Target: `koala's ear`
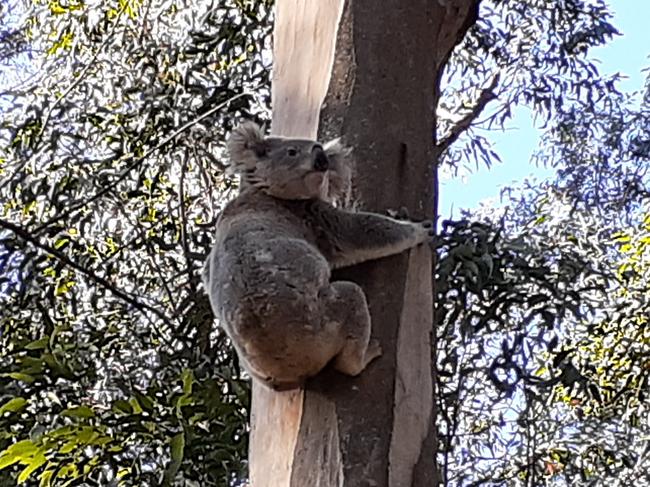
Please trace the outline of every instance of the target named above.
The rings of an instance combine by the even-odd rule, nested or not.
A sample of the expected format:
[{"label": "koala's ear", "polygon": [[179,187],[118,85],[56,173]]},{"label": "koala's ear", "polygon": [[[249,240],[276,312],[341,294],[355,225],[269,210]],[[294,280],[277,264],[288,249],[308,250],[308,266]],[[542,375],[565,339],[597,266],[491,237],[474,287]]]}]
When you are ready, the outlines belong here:
[{"label": "koala's ear", "polygon": [[329,195],[329,200],[340,205],[346,206],[351,195],[351,183],[353,168],[353,163],[351,155],[352,148],[344,146],[339,137],[324,144],[323,148],[330,162]]},{"label": "koala's ear", "polygon": [[349,157],[352,151],[352,148],[344,146],[341,141],[340,137],[327,142],[323,146],[325,152],[329,158],[334,158],[345,159]]},{"label": "koala's ear", "polygon": [[230,162],[229,172],[241,172],[255,168],[257,161],[267,153],[268,147],[267,143],[262,131],[258,125],[253,122],[247,121],[237,126],[232,132],[227,142],[227,149],[229,154]]}]

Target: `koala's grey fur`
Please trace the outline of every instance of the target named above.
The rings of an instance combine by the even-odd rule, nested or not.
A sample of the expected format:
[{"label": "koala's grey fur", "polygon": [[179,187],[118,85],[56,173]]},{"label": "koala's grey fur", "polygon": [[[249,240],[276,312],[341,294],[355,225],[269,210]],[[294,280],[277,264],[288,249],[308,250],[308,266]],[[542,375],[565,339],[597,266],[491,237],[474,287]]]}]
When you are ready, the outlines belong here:
[{"label": "koala's grey fur", "polygon": [[332,269],[398,253],[431,239],[432,231],[430,223],[414,223],[367,212],[352,212],[335,208],[330,202],[349,189],[350,169],[347,160],[348,152],[336,141],[321,145],[318,141],[264,136],[256,125],[249,122],[234,129],[228,143],[232,171],[241,174],[242,192],[227,205],[218,219],[214,246],[205,266],[203,277],[213,310],[232,341],[244,366],[253,377],[278,390],[300,387],[308,377],[315,375],[330,361],[337,370],[349,375],[357,375],[374,359],[382,354],[379,342],[370,339],[371,321],[365,295],[356,283],[344,281],[330,281]]}]

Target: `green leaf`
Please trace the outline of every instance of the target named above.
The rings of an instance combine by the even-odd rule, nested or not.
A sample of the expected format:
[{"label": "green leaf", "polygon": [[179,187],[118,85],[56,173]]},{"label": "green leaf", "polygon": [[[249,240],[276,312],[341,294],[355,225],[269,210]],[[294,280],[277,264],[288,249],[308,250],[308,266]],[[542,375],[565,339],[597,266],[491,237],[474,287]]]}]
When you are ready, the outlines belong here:
[{"label": "green leaf", "polygon": [[11,373],[7,373],[0,375],[3,377],[7,377],[30,384],[34,382],[36,380],[33,376],[26,374],[18,372],[13,372]]},{"label": "green leaf", "polygon": [[134,391],[134,396],[136,397],[139,404],[142,408],[143,409],[149,412],[153,411],[153,401],[150,397],[143,394],[137,391]]},{"label": "green leaf", "polygon": [[55,356],[49,353],[44,353],[41,358],[45,364],[46,364],[51,368],[54,373],[67,379],[74,379],[75,377],[74,373],[68,368],[64,365],[59,362]]},{"label": "green leaf", "polygon": [[70,426],[64,426],[59,428],[48,433],[48,437],[55,438],[61,438],[69,436],[73,431],[75,429],[77,429]]},{"label": "green leaf", "polygon": [[183,460],[185,443],[184,433],[182,432],[172,437],[170,441],[170,445],[171,461],[165,472],[163,481],[163,485],[167,486],[171,486]]},{"label": "green leaf", "polygon": [[66,245],[70,240],[71,239],[67,238],[63,237],[64,238],[57,239],[54,244],[54,248],[56,249],[59,249]]},{"label": "green leaf", "polygon": [[187,368],[183,370],[182,374],[183,390],[184,394],[188,395],[192,395],[192,387],[194,379],[192,370]]},{"label": "green leaf", "polygon": [[170,441],[171,456],[171,460],[179,463],[183,460],[185,441],[183,432],[176,434]]},{"label": "green leaf", "polygon": [[[53,475],[55,471],[53,470],[47,470],[41,474],[40,479],[39,487],[50,487],[51,485],[51,480]],[[48,467],[50,466],[49,464]]]},{"label": "green leaf", "polygon": [[73,417],[78,418],[90,418],[95,417],[95,413],[91,407],[85,405],[69,408],[61,412],[61,416]]},{"label": "green leaf", "polygon": [[31,462],[31,459],[38,450],[37,446],[30,440],[22,440],[11,445],[0,454],[0,470],[15,463],[20,462],[24,464]]},{"label": "green leaf", "polygon": [[31,440],[27,439],[16,442],[7,448],[2,454],[6,454],[19,455],[22,457],[31,457],[39,449]]},{"label": "green leaf", "polygon": [[89,444],[97,438],[99,434],[93,427],[87,426],[82,428],[80,432],[78,432],[77,436],[79,443]]},{"label": "green leaf", "polygon": [[43,452],[39,452],[31,461],[27,467],[21,472],[18,478],[18,484],[22,483],[29,478],[32,473],[46,463],[47,459]]},{"label": "green leaf", "polygon": [[63,282],[55,289],[55,293],[54,293],[56,297],[62,296],[66,294],[74,287],[76,283],[72,280],[68,280],[68,281]]},{"label": "green leaf", "polygon": [[49,342],[49,337],[43,337],[43,338],[33,341],[27,344],[25,347],[26,350],[35,350],[42,349],[46,348]]},{"label": "green leaf", "polygon": [[24,408],[28,401],[22,397],[15,397],[4,403],[0,408],[0,416],[6,412],[17,412]]},{"label": "green leaf", "polygon": [[131,404],[127,401],[123,400],[116,400],[113,404],[111,409],[115,412],[120,412],[126,414],[132,414],[133,412],[133,408]]},{"label": "green leaf", "polygon": [[133,397],[129,399],[129,403],[132,408],[134,414],[141,414],[143,411],[138,401],[135,397]]},{"label": "green leaf", "polygon": [[1,470],[20,461],[21,457],[14,455],[3,455],[1,456],[0,457],[0,470]]},{"label": "green leaf", "polygon": [[75,440],[77,439],[72,439],[64,444],[59,450],[59,453],[64,455],[69,453],[76,449],[78,444],[80,444]]},{"label": "green leaf", "polygon": [[28,375],[38,374],[42,373],[43,369],[43,362],[41,358],[27,356],[20,358],[21,373]]},{"label": "green leaf", "polygon": [[57,473],[57,478],[69,478],[71,479],[62,484],[62,487],[72,484],[79,475],[79,471],[76,464],[72,463],[68,463],[62,466],[61,466]]},{"label": "green leaf", "polygon": [[193,404],[194,400],[190,397],[183,395],[184,396],[180,396],[176,402],[176,408],[179,409],[185,406]]}]

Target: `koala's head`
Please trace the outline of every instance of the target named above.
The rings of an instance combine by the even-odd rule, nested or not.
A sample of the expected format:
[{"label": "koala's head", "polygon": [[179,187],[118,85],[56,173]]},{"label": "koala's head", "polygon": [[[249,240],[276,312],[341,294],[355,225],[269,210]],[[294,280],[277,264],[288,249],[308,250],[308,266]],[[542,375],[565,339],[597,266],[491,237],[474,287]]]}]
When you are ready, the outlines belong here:
[{"label": "koala's head", "polygon": [[346,196],[350,186],[351,172],[348,156],[351,150],[345,148],[336,140],[323,144],[314,140],[279,137],[265,137],[259,127],[251,122],[245,122],[233,130],[227,144],[230,157],[229,171],[240,174],[244,185],[252,186],[272,196],[284,199],[312,199],[317,198],[329,201]]}]

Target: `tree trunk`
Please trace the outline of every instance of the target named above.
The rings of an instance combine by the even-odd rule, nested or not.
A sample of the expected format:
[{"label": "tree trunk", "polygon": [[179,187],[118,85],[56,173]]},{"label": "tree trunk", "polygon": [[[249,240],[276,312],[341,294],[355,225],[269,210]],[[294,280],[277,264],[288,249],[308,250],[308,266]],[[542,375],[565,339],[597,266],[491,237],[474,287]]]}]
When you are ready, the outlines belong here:
[{"label": "tree trunk", "polygon": [[[476,19],[477,0],[276,0],[274,43],[272,133],[279,135],[314,137],[324,140],[338,135],[353,148],[356,163],[355,194],[364,209],[381,212],[406,206],[413,219],[433,218],[436,194],[435,108],[438,97],[441,72],[454,46]],[[373,321],[373,336],[380,340],[384,353],[355,379],[327,370],[311,381],[305,390],[277,393],[254,383],[251,422],[250,471],[252,487],[371,486],[382,487],[437,486],[432,374],[432,256],[429,248],[421,247],[405,254],[360,265],[337,272],[336,276],[360,283],[367,296]]]}]

